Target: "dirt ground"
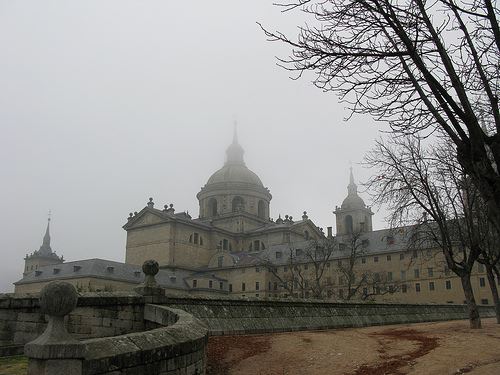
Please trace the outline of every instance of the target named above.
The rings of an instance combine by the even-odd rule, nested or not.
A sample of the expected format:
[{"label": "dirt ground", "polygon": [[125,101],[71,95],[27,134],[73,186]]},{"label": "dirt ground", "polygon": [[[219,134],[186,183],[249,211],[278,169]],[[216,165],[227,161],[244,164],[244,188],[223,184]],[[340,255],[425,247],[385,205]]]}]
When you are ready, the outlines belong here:
[{"label": "dirt ground", "polygon": [[305,375],[309,374],[320,375],[381,375],[385,374],[440,375],[451,374],[500,375],[500,325],[496,324],[494,319],[483,319],[483,329],[473,330],[468,327],[468,321],[460,321],[374,327],[367,328],[260,335],[215,337],[209,339],[207,375]]}]

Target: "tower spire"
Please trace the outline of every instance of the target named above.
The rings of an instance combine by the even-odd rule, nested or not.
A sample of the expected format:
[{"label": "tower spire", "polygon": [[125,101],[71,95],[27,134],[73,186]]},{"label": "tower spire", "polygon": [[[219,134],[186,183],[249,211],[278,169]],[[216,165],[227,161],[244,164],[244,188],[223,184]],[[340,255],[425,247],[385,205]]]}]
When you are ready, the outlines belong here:
[{"label": "tower spire", "polygon": [[350,170],[350,175],[348,189],[348,196],[357,195],[357,186],[354,180],[353,169],[351,165]]},{"label": "tower spire", "polygon": [[50,244],[50,230],[51,212],[49,211],[47,222],[47,225],[45,233],[42,244],[39,250],[40,254],[48,254],[52,253],[52,250]]},{"label": "tower spire", "polygon": [[233,133],[233,144],[238,144],[238,140],[237,127],[237,122],[238,121],[234,120]]},{"label": "tower spire", "polygon": [[243,155],[244,155],[244,151],[238,141],[237,126],[236,120],[235,122],[234,120],[233,139],[232,144],[228,148],[226,152],[227,157],[226,160],[226,164],[241,165],[245,166]]}]

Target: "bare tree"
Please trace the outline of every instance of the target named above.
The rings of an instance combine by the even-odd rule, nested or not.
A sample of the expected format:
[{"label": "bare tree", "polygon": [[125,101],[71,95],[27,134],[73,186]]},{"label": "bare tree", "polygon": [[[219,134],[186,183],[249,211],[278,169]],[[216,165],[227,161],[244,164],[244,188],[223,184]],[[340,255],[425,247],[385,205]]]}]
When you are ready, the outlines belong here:
[{"label": "bare tree", "polygon": [[[325,290],[329,285],[325,276],[325,272],[334,253],[336,246],[336,242],[332,239],[324,238],[319,240],[310,240],[305,247],[300,249],[290,248],[287,255],[286,263],[279,264],[271,259],[267,256],[261,258],[260,264],[266,267],[266,268],[280,284],[286,290],[292,295],[297,294],[304,298],[310,293],[313,298],[320,299],[325,298]],[[287,270],[280,271],[279,267],[283,267]]]},{"label": "bare tree", "polygon": [[[379,140],[374,150],[365,158],[367,164],[380,170],[380,175],[373,178],[367,183],[378,203],[388,204],[392,217],[393,225],[416,223],[414,238],[419,238],[435,244],[441,248],[450,270],[460,277],[468,308],[471,328],[481,328],[481,323],[470,280],[472,268],[482,252],[475,238],[477,234],[473,229],[472,220],[468,206],[474,195],[465,193],[466,184],[470,185],[463,168],[451,157],[446,158],[447,146],[437,151],[435,146],[428,148],[423,147],[421,138],[412,136],[393,140],[389,145]],[[423,220],[419,214],[422,209],[426,214]]]},{"label": "bare tree", "polygon": [[367,269],[362,269],[361,264],[363,259],[367,254],[365,243],[363,239],[363,234],[360,230],[341,237],[342,239],[337,238],[339,254],[342,259],[338,259],[336,267],[347,289],[345,293],[338,297],[345,300],[350,300],[358,298],[364,300],[368,300],[381,295],[392,294],[400,290],[402,283],[391,278],[385,273],[373,272]]},{"label": "bare tree", "polygon": [[500,55],[500,29],[498,24],[499,10],[497,3],[490,0],[438,0],[431,2],[420,0],[294,0],[281,4],[285,12],[300,11],[311,21],[300,27],[298,38],[290,38],[282,33],[262,28],[270,40],[283,42],[292,48],[292,55],[279,59],[279,65],[297,73],[296,79],[308,71],[314,74],[313,83],[322,90],[336,92],[351,109],[351,114],[369,114],[379,121],[388,122],[393,131],[403,134],[422,132],[429,134],[438,129],[455,145],[455,156],[479,190],[494,225],[500,229],[500,175],[497,167],[500,163],[500,115],[498,102]]}]

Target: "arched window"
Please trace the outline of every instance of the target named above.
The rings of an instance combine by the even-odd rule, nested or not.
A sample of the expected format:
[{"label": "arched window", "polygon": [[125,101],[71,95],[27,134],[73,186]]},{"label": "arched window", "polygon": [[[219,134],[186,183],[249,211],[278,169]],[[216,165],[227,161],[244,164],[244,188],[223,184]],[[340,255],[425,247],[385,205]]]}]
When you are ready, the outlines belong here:
[{"label": "arched window", "polygon": [[258,217],[264,219],[265,219],[266,213],[266,205],[264,201],[263,200],[259,200],[258,205]]},{"label": "arched window", "polygon": [[214,217],[212,216],[217,216],[218,212],[218,206],[217,201],[215,198],[211,198],[209,201],[208,205],[209,207],[209,216]]},{"label": "arched window", "polygon": [[347,215],[345,219],[345,228],[347,233],[353,233],[353,220],[351,215]]},{"label": "arched window", "polygon": [[232,203],[232,210],[233,212],[242,211],[244,210],[244,201],[242,197],[238,196],[237,196],[233,198]]},{"label": "arched window", "polygon": [[307,240],[309,240],[310,236],[308,231],[306,229],[304,232],[304,238]]}]

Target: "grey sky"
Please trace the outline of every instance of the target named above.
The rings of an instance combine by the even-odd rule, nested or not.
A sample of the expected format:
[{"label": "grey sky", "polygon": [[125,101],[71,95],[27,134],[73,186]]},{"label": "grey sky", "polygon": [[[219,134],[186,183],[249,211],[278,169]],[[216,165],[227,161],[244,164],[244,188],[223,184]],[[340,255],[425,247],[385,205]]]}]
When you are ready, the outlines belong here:
[{"label": "grey sky", "polygon": [[[284,46],[266,41],[256,22],[290,32],[301,19],[298,15],[284,15],[269,1],[220,0],[216,1],[18,1],[0,0],[0,194],[2,205],[0,247],[2,258],[0,291],[12,291],[12,282],[20,279],[23,268],[23,257],[40,246],[45,228],[48,209],[52,210],[52,248],[68,260],[96,257],[124,261],[126,232],[121,228],[130,212],[141,210],[151,195],[158,206],[173,202],[176,209],[198,215],[196,194],[212,173],[223,165],[226,148],[231,141],[233,118],[238,120],[240,142],[246,151],[246,165],[259,175],[272,194],[271,216],[276,218],[279,213],[300,217],[305,209],[316,224],[323,227],[334,226],[333,208],[342,202],[347,192],[349,161],[353,162],[357,181],[366,179],[370,172],[356,166],[377,136],[377,125],[368,117],[342,121],[348,113],[333,94],[326,94],[313,87],[307,78],[297,81],[288,80],[289,74],[276,66],[275,56],[289,52]],[[377,229],[384,227],[382,213],[373,220]]]}]

